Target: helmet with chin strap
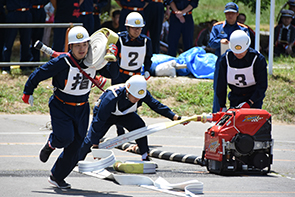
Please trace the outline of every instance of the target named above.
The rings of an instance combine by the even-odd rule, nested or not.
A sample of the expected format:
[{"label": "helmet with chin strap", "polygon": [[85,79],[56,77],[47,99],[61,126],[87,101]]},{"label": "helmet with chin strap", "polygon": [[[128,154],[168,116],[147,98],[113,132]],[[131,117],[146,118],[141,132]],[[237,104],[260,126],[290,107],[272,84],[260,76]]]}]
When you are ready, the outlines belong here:
[{"label": "helmet with chin strap", "polygon": [[143,27],[145,26],[143,18],[140,13],[136,12],[132,12],[128,14],[125,21],[125,26],[132,27]]},{"label": "helmet with chin strap", "polygon": [[233,32],[230,37],[229,47],[234,53],[238,54],[242,53],[248,49],[251,43],[251,39],[250,38],[245,31],[241,30],[237,30]]},{"label": "helmet with chin strap", "polygon": [[76,26],[72,28],[71,28],[68,34],[68,44],[82,43],[90,40],[90,39],[89,35],[87,31],[84,27],[80,26]]},{"label": "helmet with chin strap", "polygon": [[147,83],[144,77],[140,75],[135,75],[131,77],[126,81],[125,86],[127,90],[130,94],[136,98],[141,99],[145,97],[146,96],[147,88]]}]

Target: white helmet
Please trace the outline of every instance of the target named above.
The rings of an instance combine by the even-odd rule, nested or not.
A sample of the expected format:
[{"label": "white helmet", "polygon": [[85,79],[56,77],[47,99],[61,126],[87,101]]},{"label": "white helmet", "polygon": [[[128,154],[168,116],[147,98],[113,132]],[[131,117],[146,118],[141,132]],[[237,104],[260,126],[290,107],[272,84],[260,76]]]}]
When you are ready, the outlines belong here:
[{"label": "white helmet", "polygon": [[231,34],[230,39],[229,47],[234,53],[238,54],[242,53],[248,49],[251,43],[251,39],[250,38],[245,31],[241,30],[236,30]]},{"label": "white helmet", "polygon": [[135,75],[131,77],[126,81],[125,86],[129,93],[136,98],[141,99],[145,97],[146,96],[147,88],[147,83],[145,79],[142,75]]},{"label": "white helmet", "polygon": [[84,27],[80,26],[76,26],[72,28],[71,28],[68,34],[68,44],[72,44],[85,42],[90,40],[90,39],[89,35],[87,31]]},{"label": "white helmet", "polygon": [[134,27],[143,27],[145,26],[143,18],[140,13],[136,12],[132,12],[128,14],[125,21],[125,26]]}]

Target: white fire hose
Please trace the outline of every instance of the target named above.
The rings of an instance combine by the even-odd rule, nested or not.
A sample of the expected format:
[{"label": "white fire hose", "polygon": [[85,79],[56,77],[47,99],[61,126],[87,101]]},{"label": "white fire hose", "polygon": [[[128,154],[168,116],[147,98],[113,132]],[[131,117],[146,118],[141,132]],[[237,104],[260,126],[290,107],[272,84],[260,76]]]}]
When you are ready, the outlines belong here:
[{"label": "white fire hose", "polygon": [[[196,194],[203,194],[203,183],[197,180],[193,180],[175,184],[171,184],[164,179],[160,177],[155,181],[150,178],[146,176],[140,175],[120,175],[112,173],[105,169],[106,168],[112,165],[117,161],[113,152],[114,151],[108,150],[96,149],[92,149],[92,153],[94,158],[100,158],[100,160],[96,160],[92,162],[88,161],[79,161],[78,166],[78,170],[76,167],[75,171],[78,171],[83,174],[103,179],[111,180],[116,182],[121,185],[136,185],[141,187],[175,195],[180,196],[196,196]],[[181,192],[170,190],[172,189],[179,189],[185,192]]]}]

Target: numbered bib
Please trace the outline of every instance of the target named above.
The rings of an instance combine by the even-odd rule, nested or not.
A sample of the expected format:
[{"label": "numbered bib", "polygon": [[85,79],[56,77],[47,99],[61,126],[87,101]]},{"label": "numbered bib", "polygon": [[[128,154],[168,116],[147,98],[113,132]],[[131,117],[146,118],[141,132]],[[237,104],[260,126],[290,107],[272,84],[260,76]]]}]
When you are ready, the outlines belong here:
[{"label": "numbered bib", "polygon": [[226,55],[227,69],[227,83],[238,87],[247,87],[255,85],[256,83],[254,76],[254,69],[253,71],[254,64],[257,58],[257,54],[254,58],[252,62],[251,66],[244,68],[234,68],[230,66],[228,58],[228,51]]},{"label": "numbered bib", "polygon": [[119,38],[121,46],[121,58],[120,67],[123,69],[128,71],[132,71],[137,70],[141,68],[144,62],[145,57],[146,53],[146,41],[147,39],[145,37],[144,46],[131,46],[133,47],[128,46],[124,46],[121,38]]}]

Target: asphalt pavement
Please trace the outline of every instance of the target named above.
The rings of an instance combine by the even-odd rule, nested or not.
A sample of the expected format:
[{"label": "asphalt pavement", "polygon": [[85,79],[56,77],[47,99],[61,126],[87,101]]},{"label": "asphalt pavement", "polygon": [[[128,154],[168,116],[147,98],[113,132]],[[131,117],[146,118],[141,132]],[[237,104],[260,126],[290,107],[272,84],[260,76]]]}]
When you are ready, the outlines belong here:
[{"label": "asphalt pavement", "polygon": [[[50,120],[49,115],[10,115],[4,114],[0,116],[0,184],[1,196],[88,196],[112,196],[116,197],[139,196],[174,196],[171,194],[136,186],[123,186],[111,181],[97,178],[81,174],[77,172],[72,172],[65,180],[72,185],[72,189],[63,190],[53,187],[47,180],[50,174],[50,170],[59,154],[62,150],[55,150],[47,162],[43,164],[39,159],[39,151],[44,145],[51,131],[45,126]],[[203,182],[203,193],[198,196],[295,196],[295,125],[272,125],[272,137],[274,140],[273,154],[274,156],[270,174],[264,175],[254,174],[252,175],[244,174],[225,176],[209,173],[205,167],[194,164],[170,161],[154,158],[152,159],[159,165],[155,174],[144,174],[155,181],[160,176],[170,183],[178,183],[193,180],[197,180]],[[204,143],[204,133],[213,123],[208,123],[192,122],[186,126],[180,125],[154,133],[148,136],[150,148],[165,151],[193,155],[197,156],[201,155]],[[140,155],[112,148],[117,160],[123,161],[128,160],[141,160]],[[170,121],[164,118],[143,118],[148,125],[157,123]],[[107,137],[116,137],[116,130],[113,128],[108,132]],[[86,159],[91,160],[90,154]]]}]

